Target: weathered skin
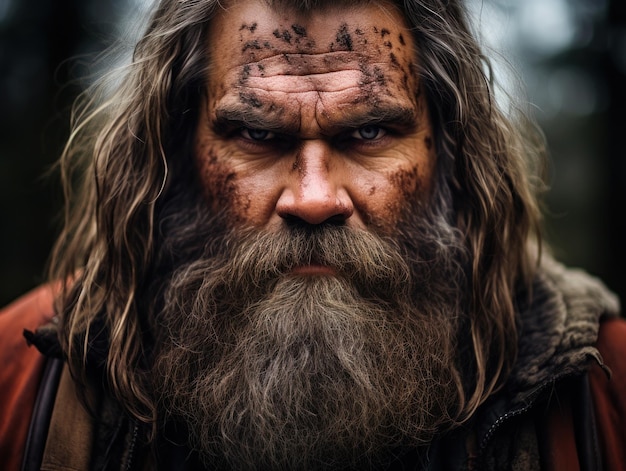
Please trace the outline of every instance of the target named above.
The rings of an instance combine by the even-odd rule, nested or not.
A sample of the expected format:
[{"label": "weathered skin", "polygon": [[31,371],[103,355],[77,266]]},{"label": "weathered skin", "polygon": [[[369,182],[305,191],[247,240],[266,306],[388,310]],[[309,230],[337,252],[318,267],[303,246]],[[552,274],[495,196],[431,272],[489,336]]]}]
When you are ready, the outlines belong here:
[{"label": "weathered skin", "polygon": [[332,219],[357,227],[391,231],[407,197],[428,198],[435,162],[431,125],[424,99],[420,94],[415,61],[415,44],[400,15],[389,5],[362,5],[350,8],[335,7],[314,15],[306,15],[288,11],[277,12],[257,0],[234,1],[212,21],[207,50],[212,51],[207,103],[202,106],[195,146],[195,157],[207,197],[215,209],[230,205],[237,220],[261,228],[276,230],[285,219],[298,218],[314,225]]}]

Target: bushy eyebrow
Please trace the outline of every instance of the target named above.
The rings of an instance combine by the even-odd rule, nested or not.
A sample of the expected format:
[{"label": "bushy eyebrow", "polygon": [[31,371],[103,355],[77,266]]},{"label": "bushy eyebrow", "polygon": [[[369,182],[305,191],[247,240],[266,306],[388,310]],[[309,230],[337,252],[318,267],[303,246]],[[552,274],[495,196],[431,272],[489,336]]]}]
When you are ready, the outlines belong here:
[{"label": "bushy eyebrow", "polygon": [[409,107],[399,106],[395,105],[380,105],[374,108],[352,114],[348,114],[341,119],[340,127],[352,129],[356,129],[368,125],[385,125],[408,130],[416,128],[418,124],[417,114],[415,109]]},{"label": "bushy eyebrow", "polygon": [[252,107],[231,106],[218,107],[215,112],[215,117],[213,124],[216,129],[227,129],[235,127],[245,127],[253,129],[261,129],[271,131],[292,132],[296,132],[300,123],[286,123],[279,113],[268,114],[261,109],[260,110]]},{"label": "bushy eyebrow", "polygon": [[[288,134],[297,134],[301,121],[290,119],[282,113],[268,113],[262,108],[234,105],[229,105],[216,108],[213,125],[216,130],[226,130],[238,127],[244,127],[254,129],[260,129]],[[380,104],[375,107],[358,110],[344,114],[338,122],[326,124],[330,129],[324,130],[333,133],[360,128],[369,125],[389,126],[401,130],[411,131],[418,126],[418,119],[416,110],[411,107],[401,106],[397,104]]]}]

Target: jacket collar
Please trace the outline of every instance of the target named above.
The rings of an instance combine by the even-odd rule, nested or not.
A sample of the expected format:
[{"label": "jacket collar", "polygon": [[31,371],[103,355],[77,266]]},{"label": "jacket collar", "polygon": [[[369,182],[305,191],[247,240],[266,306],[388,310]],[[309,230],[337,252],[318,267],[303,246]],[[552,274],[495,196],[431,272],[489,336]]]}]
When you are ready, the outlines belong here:
[{"label": "jacket collar", "polygon": [[579,270],[568,269],[545,254],[530,291],[520,291],[516,297],[518,306],[518,357],[510,374],[502,389],[485,403],[477,415],[475,431],[479,448],[484,448],[500,426],[508,420],[530,409],[535,402],[559,380],[583,374],[594,361],[604,367],[601,356],[595,346],[598,335],[600,319],[604,316],[617,316],[620,308],[618,299],[597,279]]}]

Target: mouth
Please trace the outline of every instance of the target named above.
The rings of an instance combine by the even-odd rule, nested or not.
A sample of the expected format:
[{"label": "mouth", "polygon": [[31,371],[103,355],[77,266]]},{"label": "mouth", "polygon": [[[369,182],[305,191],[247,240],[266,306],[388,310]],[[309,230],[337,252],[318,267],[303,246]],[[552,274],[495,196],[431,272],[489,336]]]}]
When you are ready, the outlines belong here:
[{"label": "mouth", "polygon": [[336,276],[336,271],[332,267],[314,263],[303,265],[295,266],[291,272],[292,275],[303,276],[317,276],[321,275],[326,276]]}]

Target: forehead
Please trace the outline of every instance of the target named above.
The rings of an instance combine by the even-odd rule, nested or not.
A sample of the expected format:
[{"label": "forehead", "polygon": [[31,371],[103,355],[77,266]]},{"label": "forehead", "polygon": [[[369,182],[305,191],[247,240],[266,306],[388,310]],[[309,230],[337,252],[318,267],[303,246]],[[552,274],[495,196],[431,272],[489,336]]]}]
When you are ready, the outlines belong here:
[{"label": "forehead", "polygon": [[[263,0],[245,0],[234,2],[223,9],[219,9],[210,24],[208,42],[212,65],[225,69],[287,55],[290,61],[282,60],[289,73],[301,75],[318,73],[336,68],[341,69],[349,68],[347,55],[327,55],[334,52],[350,52],[350,59],[373,62],[406,68],[407,74],[413,66],[414,49],[411,35],[402,16],[391,3],[383,2],[372,3],[364,2],[358,5],[340,4],[327,6],[322,9],[304,12],[293,9],[276,9]],[[306,56],[326,54],[322,61],[307,61]],[[261,71],[268,65],[261,63]],[[307,70],[307,64],[311,64],[311,69]]]},{"label": "forehead", "polygon": [[417,82],[414,63],[415,49],[411,34],[402,16],[393,5],[383,2],[330,6],[323,9],[305,12],[273,8],[262,0],[242,0],[218,11],[209,28],[208,43],[210,58],[209,83],[210,109],[245,108],[249,111],[281,115],[286,121],[290,112],[296,112],[291,102],[299,104],[298,113],[308,110],[322,120],[338,114],[344,119],[353,106],[371,110],[402,106],[417,108]]}]

